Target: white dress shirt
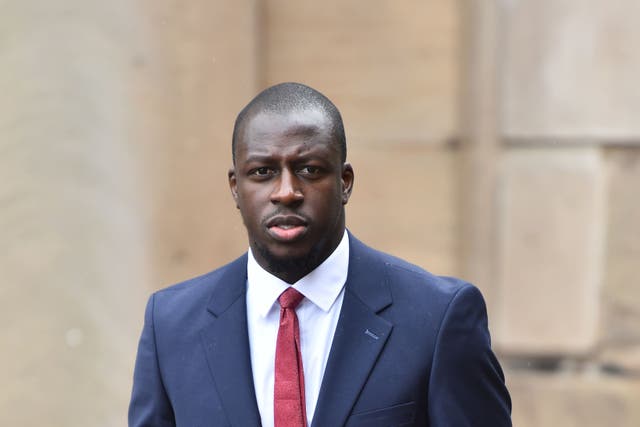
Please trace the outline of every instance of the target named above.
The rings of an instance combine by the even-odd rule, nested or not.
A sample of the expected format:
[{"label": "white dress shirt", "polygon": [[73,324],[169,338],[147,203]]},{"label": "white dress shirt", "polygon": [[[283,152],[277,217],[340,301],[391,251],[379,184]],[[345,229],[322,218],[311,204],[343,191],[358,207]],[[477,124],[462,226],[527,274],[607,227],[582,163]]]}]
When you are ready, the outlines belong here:
[{"label": "white dress shirt", "polygon": [[[305,386],[305,395],[307,419],[310,424],[313,418],[323,376],[344,297],[344,287],[348,271],[349,249],[348,235],[346,231],[337,248],[320,266],[292,285],[297,290],[305,296],[296,309],[299,324]],[[247,308],[248,328],[255,393],[263,427],[272,427],[274,423],[274,374],[276,342],[279,324],[280,308],[277,298],[290,285],[266,271],[259,265],[249,249],[247,268]]]}]

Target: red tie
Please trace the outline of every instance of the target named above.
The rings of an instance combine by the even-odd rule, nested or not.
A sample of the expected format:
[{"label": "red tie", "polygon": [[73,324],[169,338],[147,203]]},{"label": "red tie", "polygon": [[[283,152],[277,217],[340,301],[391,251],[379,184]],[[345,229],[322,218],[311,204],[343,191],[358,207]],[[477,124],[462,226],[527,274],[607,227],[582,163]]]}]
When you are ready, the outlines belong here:
[{"label": "red tie", "polygon": [[305,296],[290,286],[278,299],[281,307],[280,312],[280,320],[276,346],[275,367],[274,410],[274,427],[307,427],[305,399],[304,374],[301,353],[299,328],[295,308]]}]

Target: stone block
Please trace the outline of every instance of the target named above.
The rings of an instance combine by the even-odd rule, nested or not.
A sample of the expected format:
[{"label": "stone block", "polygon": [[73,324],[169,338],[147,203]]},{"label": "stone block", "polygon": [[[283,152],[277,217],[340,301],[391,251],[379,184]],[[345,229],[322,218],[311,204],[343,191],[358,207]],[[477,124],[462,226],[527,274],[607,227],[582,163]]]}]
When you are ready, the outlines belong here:
[{"label": "stone block", "polygon": [[600,331],[603,351],[601,357],[604,362],[615,368],[640,372],[640,288],[637,281],[640,256],[640,187],[640,148],[606,148],[605,157],[607,176],[607,229],[606,252],[602,298],[603,308],[603,318]]},{"label": "stone block", "polygon": [[613,2],[574,0],[502,1],[503,9],[503,88],[504,130],[509,136],[530,138],[538,136],[576,138],[590,137],[599,139],[628,140],[640,134],[640,123],[637,119],[637,113],[640,109],[640,86],[636,84],[640,69],[640,28],[637,24],[637,18],[640,14],[640,2],[633,0],[621,0]]},{"label": "stone block", "polygon": [[507,381],[513,403],[513,425],[519,427],[539,427],[543,426],[564,427],[600,427],[604,426],[633,427],[640,425],[640,380],[632,378],[611,377],[597,374],[580,374],[558,373],[549,374],[514,372],[507,372]]},{"label": "stone block", "polygon": [[141,176],[143,163],[127,130],[129,115],[136,110],[126,89],[131,70],[130,59],[145,44],[135,37],[137,18],[132,4],[121,1],[110,3],[69,1],[50,3],[24,1],[4,3],[0,21],[3,34],[3,47],[0,56],[0,173],[0,201],[0,277],[0,340],[4,349],[0,355],[0,425],[50,426],[123,425],[130,389],[132,364],[141,323],[149,269],[146,246],[149,237],[144,223],[146,203],[139,195],[146,194]]},{"label": "stone block", "polygon": [[640,180],[640,148],[611,148],[606,151],[608,201],[607,199],[608,219],[606,249],[606,257],[603,295],[604,299],[604,313],[603,332],[605,341],[621,344],[640,344],[640,288],[637,281],[640,258]]},{"label": "stone block", "polygon": [[458,2],[448,0],[391,2],[382,0],[331,0],[327,2],[294,2],[279,0],[264,3],[263,35],[261,40],[265,85],[283,81],[300,81],[320,89],[339,106],[348,125],[346,130],[353,144],[386,141],[414,142],[419,141],[440,141],[458,133],[457,124],[459,81],[459,41],[460,23]]},{"label": "stone block", "polygon": [[504,155],[498,194],[498,268],[499,274],[498,311],[499,315],[497,342],[506,353],[548,355],[563,353],[584,354],[594,347],[597,337],[604,223],[604,175],[600,154],[597,148],[541,149],[512,149]]},{"label": "stone block", "polygon": [[455,170],[460,154],[454,150],[419,145],[400,147],[381,146],[355,147],[350,150],[349,157],[355,172],[355,184],[352,197],[347,207],[347,225],[360,239],[377,248],[406,259],[438,274],[454,275],[458,273],[458,235],[459,231],[458,194],[458,177]]}]

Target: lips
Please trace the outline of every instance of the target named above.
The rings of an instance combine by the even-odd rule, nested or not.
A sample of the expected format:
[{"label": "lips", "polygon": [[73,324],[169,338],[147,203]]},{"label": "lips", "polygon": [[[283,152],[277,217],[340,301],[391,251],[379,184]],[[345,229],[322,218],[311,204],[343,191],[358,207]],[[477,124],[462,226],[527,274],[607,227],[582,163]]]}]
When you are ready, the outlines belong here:
[{"label": "lips", "polygon": [[303,236],[306,232],[308,223],[304,218],[294,215],[277,215],[268,220],[266,224],[269,234],[276,240],[283,242],[291,242],[296,240]]}]

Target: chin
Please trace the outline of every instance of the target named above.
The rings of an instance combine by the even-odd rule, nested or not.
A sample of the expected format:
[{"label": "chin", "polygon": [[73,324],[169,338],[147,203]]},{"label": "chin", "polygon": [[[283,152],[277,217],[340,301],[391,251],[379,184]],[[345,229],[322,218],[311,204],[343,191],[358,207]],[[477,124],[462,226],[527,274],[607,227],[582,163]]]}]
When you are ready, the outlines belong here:
[{"label": "chin", "polygon": [[288,248],[283,252],[273,251],[266,247],[258,245],[257,249],[261,258],[265,260],[268,265],[269,271],[273,273],[300,271],[307,273],[316,268],[323,260],[319,260],[321,251],[319,246],[315,246],[310,249],[297,249],[294,247]]}]

